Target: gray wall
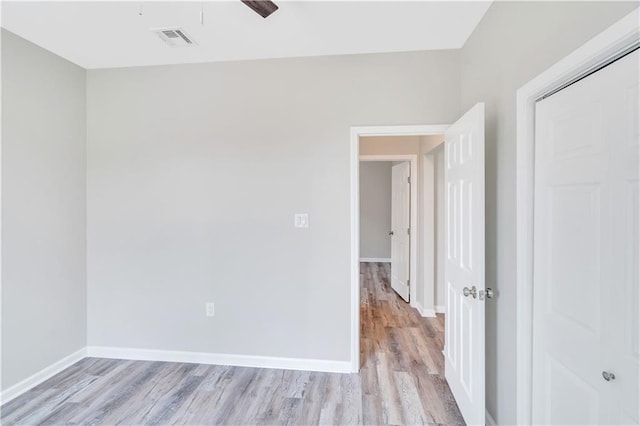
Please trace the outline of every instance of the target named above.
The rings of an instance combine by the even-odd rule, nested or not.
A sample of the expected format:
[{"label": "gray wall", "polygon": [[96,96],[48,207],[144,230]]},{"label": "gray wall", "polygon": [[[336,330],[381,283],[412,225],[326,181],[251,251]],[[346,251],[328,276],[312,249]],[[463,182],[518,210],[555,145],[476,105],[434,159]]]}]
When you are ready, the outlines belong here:
[{"label": "gray wall", "polygon": [[391,228],[391,171],[392,163],[385,161],[360,161],[360,258],[380,258],[391,259],[391,240],[388,233]]},{"label": "gray wall", "polygon": [[487,262],[486,269],[486,284],[499,290],[498,298],[487,304],[487,394],[488,410],[500,424],[516,424],[516,266],[516,154],[515,135],[516,121],[515,110],[517,89],[521,86],[632,10],[638,3],[591,2],[494,2],[462,50],[462,111],[479,101],[486,101],[486,219]]},{"label": "gray wall", "polygon": [[[350,126],[452,122],[460,113],[459,52],[437,52],[361,55],[88,71],[88,339],[90,345],[244,354],[348,361],[350,357],[350,231],[349,146]],[[293,214],[310,213],[310,229],[293,228]],[[216,302],[216,317],[205,318],[205,301]]]},{"label": "gray wall", "polygon": [[84,70],[2,29],[2,260],[2,390],[6,389],[86,345],[86,82]]}]

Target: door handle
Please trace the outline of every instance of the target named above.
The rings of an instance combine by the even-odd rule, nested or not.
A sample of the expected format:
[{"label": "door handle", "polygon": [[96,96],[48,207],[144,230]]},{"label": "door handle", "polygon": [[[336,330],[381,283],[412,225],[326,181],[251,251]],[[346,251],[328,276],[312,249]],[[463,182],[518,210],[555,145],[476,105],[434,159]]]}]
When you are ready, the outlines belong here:
[{"label": "door handle", "polygon": [[394,234],[394,232],[393,231],[389,231],[388,235],[391,236],[395,235]]},{"label": "door handle", "polygon": [[477,290],[475,286],[470,287],[472,288],[464,287],[463,290],[463,294],[466,298],[467,297],[471,295],[474,299],[477,298]]},{"label": "door handle", "polygon": [[603,377],[605,381],[608,381],[615,380],[615,374],[607,371],[603,371],[602,374]]},{"label": "door handle", "polygon": [[494,297],[495,295],[494,291],[490,288],[486,288],[486,290],[480,290],[479,293],[479,299],[481,300],[490,299]]}]

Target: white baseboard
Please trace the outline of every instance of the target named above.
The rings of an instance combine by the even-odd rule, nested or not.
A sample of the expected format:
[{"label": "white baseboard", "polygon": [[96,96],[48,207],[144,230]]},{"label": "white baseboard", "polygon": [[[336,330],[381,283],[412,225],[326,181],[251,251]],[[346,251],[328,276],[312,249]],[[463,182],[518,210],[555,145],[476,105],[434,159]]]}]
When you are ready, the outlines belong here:
[{"label": "white baseboard", "polygon": [[416,303],[416,304],[412,306],[419,312],[422,317],[434,317],[436,316],[436,312],[432,309],[426,309],[422,307],[422,306]]},{"label": "white baseboard", "polygon": [[485,410],[485,420],[486,426],[497,426],[497,424],[496,422],[487,410]]},{"label": "white baseboard", "polygon": [[86,355],[90,357],[136,360],[193,363],[261,368],[266,368],[325,372],[344,373],[352,372],[351,361],[318,360],[314,359],[288,358],[255,356],[179,351],[172,351],[141,349],[136,348],[104,347],[88,346]]},{"label": "white baseboard", "polygon": [[434,305],[435,311],[436,313],[440,313],[442,314],[446,313],[446,309],[444,305],[436,305],[435,307]]},{"label": "white baseboard", "polygon": [[0,405],[4,404],[14,399],[30,389],[38,385],[79,361],[86,357],[86,347],[67,356],[39,371],[31,376],[12,386],[0,393]]},{"label": "white baseboard", "polygon": [[432,309],[423,309],[422,314],[423,317],[427,317],[431,318],[436,317],[436,312]]},{"label": "white baseboard", "polygon": [[389,263],[391,262],[391,258],[360,258],[359,262],[363,262],[382,263]]}]

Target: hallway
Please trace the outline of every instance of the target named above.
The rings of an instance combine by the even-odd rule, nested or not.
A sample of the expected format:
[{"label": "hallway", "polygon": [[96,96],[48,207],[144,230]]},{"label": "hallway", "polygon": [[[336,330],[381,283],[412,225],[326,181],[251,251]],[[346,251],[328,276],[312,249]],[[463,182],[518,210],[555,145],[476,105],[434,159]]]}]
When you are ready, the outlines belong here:
[{"label": "hallway", "polygon": [[[387,424],[418,424],[426,422],[444,424],[465,424],[444,377],[444,358],[442,353],[444,341],[444,316],[440,314],[435,318],[423,318],[394,292],[389,285],[390,263],[360,263],[361,284],[361,374],[364,392],[363,399],[364,411],[379,409],[382,413],[377,413],[377,418],[383,418]],[[366,391],[378,389],[371,394]]]},{"label": "hallway", "polygon": [[463,420],[443,375],[443,318],[422,318],[390,289],[388,284],[389,264],[361,263],[361,287],[362,366],[359,374],[340,374],[193,364],[86,358],[82,360],[2,407],[2,424],[189,424],[193,425],[216,424],[290,424],[294,425],[337,424],[343,425],[420,424],[462,424]]}]

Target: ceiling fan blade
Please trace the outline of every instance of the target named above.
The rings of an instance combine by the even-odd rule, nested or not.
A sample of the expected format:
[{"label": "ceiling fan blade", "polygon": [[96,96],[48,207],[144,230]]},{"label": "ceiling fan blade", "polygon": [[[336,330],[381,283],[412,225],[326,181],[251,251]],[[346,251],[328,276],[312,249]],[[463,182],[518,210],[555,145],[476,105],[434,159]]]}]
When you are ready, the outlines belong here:
[{"label": "ceiling fan blade", "polygon": [[242,2],[264,18],[266,18],[278,9],[278,6],[270,0],[241,0]]}]

